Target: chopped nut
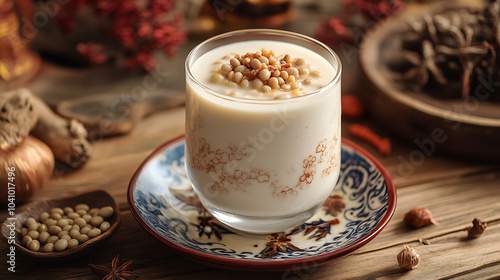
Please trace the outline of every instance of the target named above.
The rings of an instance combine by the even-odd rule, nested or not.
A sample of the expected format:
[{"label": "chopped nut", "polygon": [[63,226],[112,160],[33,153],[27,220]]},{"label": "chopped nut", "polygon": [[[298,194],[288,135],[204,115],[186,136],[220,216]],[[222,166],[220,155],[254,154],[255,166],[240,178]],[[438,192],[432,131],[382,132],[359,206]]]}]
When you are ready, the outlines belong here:
[{"label": "chopped nut", "polygon": [[418,264],[420,260],[420,257],[412,246],[405,245],[403,250],[397,255],[397,259],[400,267],[407,270],[412,270],[417,267]]},{"label": "chopped nut", "polygon": [[487,226],[487,222],[484,222],[480,220],[477,218],[475,218],[472,223],[473,223],[473,226],[469,228],[468,229],[468,237],[471,238],[476,238],[480,236],[485,230]]},{"label": "chopped nut", "polygon": [[439,224],[433,219],[432,214],[429,209],[425,208],[414,208],[405,214],[404,219],[403,221],[408,225],[413,227],[415,228],[419,228],[432,224]]},{"label": "chopped nut", "polygon": [[[272,50],[261,49],[261,51],[253,52],[248,52],[244,55],[234,54],[228,55],[223,58],[229,63],[219,62],[216,67],[212,68],[210,82],[225,85],[231,88],[241,86],[241,88],[252,88],[258,90],[260,98],[266,96],[272,98],[279,96],[280,98],[298,96],[302,95],[302,84],[307,85],[313,84],[309,67],[305,58],[298,58],[292,59],[291,54],[276,56]],[[226,89],[225,94],[230,94],[230,91]],[[286,95],[282,95],[285,91]],[[318,72],[317,76],[321,75]]]}]

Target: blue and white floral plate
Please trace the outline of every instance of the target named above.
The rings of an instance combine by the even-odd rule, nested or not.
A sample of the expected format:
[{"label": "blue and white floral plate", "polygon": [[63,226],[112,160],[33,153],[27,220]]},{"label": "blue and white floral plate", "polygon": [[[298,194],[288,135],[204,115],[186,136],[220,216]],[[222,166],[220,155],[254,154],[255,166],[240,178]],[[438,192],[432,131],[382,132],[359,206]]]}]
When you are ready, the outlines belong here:
[{"label": "blue and white floral plate", "polygon": [[298,265],[302,268],[320,264],[347,254],[368,243],[386,226],[395,211],[396,201],[396,192],[391,179],[387,172],[373,156],[347,139],[343,139],[340,177],[335,189],[317,214],[300,226],[276,234],[249,236],[233,231],[208,214],[195,194],[187,177],[184,165],[184,137],[180,137],[161,146],[145,160],[131,180],[128,191],[128,200],[132,213],[140,224],[153,236],[185,256],[209,265],[234,269],[285,270]]}]

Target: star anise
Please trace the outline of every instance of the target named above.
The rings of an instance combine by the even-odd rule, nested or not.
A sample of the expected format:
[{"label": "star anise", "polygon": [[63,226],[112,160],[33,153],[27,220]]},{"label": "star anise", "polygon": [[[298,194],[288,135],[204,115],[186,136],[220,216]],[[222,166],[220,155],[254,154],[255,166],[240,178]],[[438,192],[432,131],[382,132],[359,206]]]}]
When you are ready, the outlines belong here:
[{"label": "star anise", "polygon": [[471,78],[475,66],[486,57],[488,53],[492,54],[487,66],[488,72],[492,72],[496,58],[496,53],[493,47],[486,41],[477,43],[473,43],[472,39],[473,35],[473,31],[471,27],[465,26],[463,32],[460,29],[454,26],[449,26],[449,32],[456,38],[458,47],[453,48],[443,45],[436,46],[436,51],[445,55],[457,57],[462,65],[463,70],[462,87],[462,97],[466,99],[469,97],[470,91]]},{"label": "star anise", "polygon": [[261,258],[272,258],[282,252],[304,251],[291,243],[290,244],[291,239],[286,235],[274,233],[268,237],[268,242],[266,243],[266,247],[261,253],[258,257]]},{"label": "star anise", "polygon": [[111,269],[106,267],[102,265],[98,265],[90,264],[89,265],[93,273],[99,277],[103,280],[131,280],[140,277],[132,272],[133,268],[133,260],[130,260],[120,265],[119,254],[112,260]]},{"label": "star anise", "polygon": [[426,39],[422,43],[422,58],[418,53],[410,51],[401,51],[401,59],[407,64],[411,65],[407,71],[401,74],[397,73],[395,78],[418,86],[420,89],[426,86],[429,80],[430,74],[440,85],[445,85],[447,81],[442,72],[436,64],[437,58],[432,43]]}]

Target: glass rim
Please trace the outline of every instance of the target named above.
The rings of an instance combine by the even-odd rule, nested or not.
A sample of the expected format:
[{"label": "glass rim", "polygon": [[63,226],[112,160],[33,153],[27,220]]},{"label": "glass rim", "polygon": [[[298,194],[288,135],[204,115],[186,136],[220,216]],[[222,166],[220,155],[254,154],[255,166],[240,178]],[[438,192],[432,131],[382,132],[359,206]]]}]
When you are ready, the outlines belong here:
[{"label": "glass rim", "polygon": [[[234,102],[243,103],[268,104],[278,104],[301,100],[319,95],[326,91],[330,88],[340,83],[342,71],[342,64],[338,55],[329,47],[323,43],[309,36],[294,32],[274,29],[242,29],[240,30],[232,31],[214,36],[200,43],[190,51],[185,61],[185,72],[188,78],[205,91],[213,96]],[[232,36],[246,34],[275,34],[284,35],[288,37],[297,37],[299,38],[317,45],[323,49],[333,57],[337,65],[331,65],[337,70],[334,77],[324,86],[314,91],[300,96],[283,99],[257,99],[234,97],[220,93],[208,87],[195,78],[191,71],[190,63],[196,53],[204,46],[212,42],[217,41]],[[251,41],[254,39],[249,39],[247,41]]]}]

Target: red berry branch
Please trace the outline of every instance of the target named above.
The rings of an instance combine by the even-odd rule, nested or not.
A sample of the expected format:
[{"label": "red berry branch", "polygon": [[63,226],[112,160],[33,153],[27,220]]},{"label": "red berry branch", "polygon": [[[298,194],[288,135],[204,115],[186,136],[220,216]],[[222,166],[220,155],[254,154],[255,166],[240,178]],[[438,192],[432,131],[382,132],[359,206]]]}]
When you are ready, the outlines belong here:
[{"label": "red berry branch", "polygon": [[104,63],[121,55],[125,58],[125,67],[130,68],[141,68],[149,72],[156,67],[157,62],[152,53],[159,50],[168,56],[173,56],[178,46],[186,40],[186,36],[181,27],[183,20],[182,15],[171,15],[174,7],[174,0],[147,0],[143,1],[125,0],[74,0],[62,5],[57,19],[61,28],[64,32],[69,32],[75,27],[75,19],[84,8],[88,8],[103,20],[103,35],[111,38],[113,42],[110,46],[94,42],[79,43],[76,50],[92,63]]},{"label": "red berry branch", "polygon": [[[333,46],[343,42],[350,44],[354,44],[355,27],[351,22],[352,18],[355,16],[361,15],[365,22],[365,27],[369,27],[373,24],[403,10],[406,6],[402,0],[343,0],[343,12],[341,15],[330,18],[320,23],[315,33],[315,37],[329,46]],[[365,28],[361,28],[361,31],[365,31]]]}]

